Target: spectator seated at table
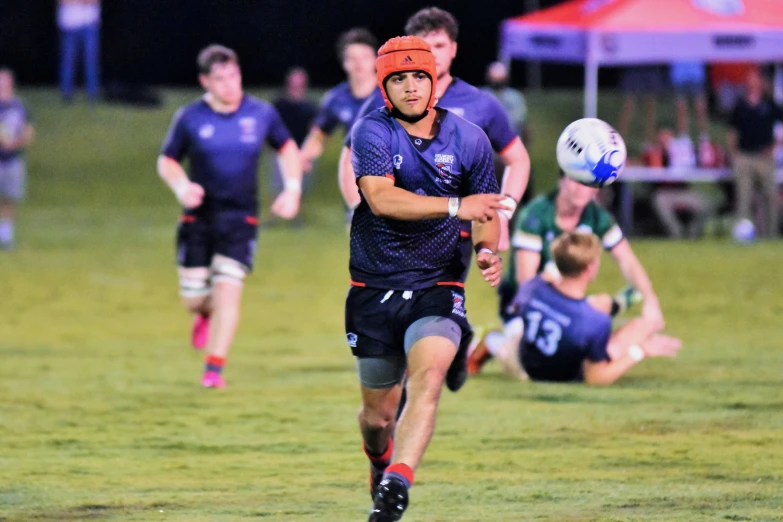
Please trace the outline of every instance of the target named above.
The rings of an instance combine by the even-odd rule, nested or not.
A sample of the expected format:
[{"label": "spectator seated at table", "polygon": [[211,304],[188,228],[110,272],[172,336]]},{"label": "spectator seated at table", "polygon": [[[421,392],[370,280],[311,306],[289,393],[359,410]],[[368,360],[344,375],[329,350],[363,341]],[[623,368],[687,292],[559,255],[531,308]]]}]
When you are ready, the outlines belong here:
[{"label": "spectator seated at table", "polygon": [[[714,205],[704,193],[691,187],[687,182],[666,182],[657,186],[652,197],[653,208],[670,237],[679,239],[686,238],[697,238],[703,235],[707,219],[714,215]],[[648,161],[657,163],[653,166],[669,167],[675,169],[695,169],[697,165],[695,148],[692,140],[686,135],[675,137],[671,129],[663,128],[659,130],[657,142],[648,152]]]}]

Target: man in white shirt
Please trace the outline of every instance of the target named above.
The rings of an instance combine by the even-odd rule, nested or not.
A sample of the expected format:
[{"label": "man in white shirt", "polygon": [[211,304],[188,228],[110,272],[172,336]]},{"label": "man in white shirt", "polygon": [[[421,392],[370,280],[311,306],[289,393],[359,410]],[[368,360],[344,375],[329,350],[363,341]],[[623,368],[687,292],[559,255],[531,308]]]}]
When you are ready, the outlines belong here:
[{"label": "man in white shirt", "polygon": [[75,73],[80,51],[81,52],[85,77],[85,89],[90,101],[96,101],[98,96],[100,69],[99,64],[101,0],[59,0],[57,20],[60,36],[60,89],[64,102],[71,102],[74,94]]}]

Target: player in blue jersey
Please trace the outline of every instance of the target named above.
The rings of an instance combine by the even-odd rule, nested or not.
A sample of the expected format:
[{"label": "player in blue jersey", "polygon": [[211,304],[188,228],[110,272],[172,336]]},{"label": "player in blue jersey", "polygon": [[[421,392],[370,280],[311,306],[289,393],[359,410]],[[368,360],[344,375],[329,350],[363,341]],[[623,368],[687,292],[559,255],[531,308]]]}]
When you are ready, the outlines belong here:
[{"label": "player in blue jersey", "polygon": [[[418,36],[429,43],[435,58],[437,73],[437,107],[444,108],[477,125],[486,133],[493,149],[499,155],[506,167],[503,177],[501,192],[513,199],[514,205],[519,202],[527,186],[530,170],[530,160],[526,149],[516,131],[511,124],[502,104],[494,96],[451,75],[451,67],[457,52],[458,23],[451,13],[436,7],[421,9],[408,19],[405,28],[406,34]],[[352,209],[359,203],[359,196],[350,162],[350,152],[351,142],[347,140],[340,159],[339,167],[340,188],[347,206]],[[508,249],[508,222],[512,212],[501,212],[501,230],[500,251]],[[362,109],[362,116],[383,106],[383,100],[379,92],[369,98]],[[464,251],[468,258],[471,254],[470,226],[468,222],[463,229]]]},{"label": "player in blue jersey", "polygon": [[15,95],[14,88],[15,81],[13,72],[9,69],[0,68],[0,249],[12,249],[14,245],[14,231],[17,205],[24,198],[26,183],[26,168],[24,158],[24,152],[31,142],[34,134],[27,108]]},{"label": "player in blue jersey", "polygon": [[519,377],[536,381],[579,382],[595,385],[610,385],[645,357],[674,357],[682,346],[679,339],[660,334],[657,324],[643,317],[635,318],[612,334],[610,315],[596,309],[586,297],[588,286],[598,273],[602,248],[602,241],[592,233],[565,232],[552,243],[552,257],[562,277],[555,282],[550,282],[539,276],[523,284],[514,299],[512,306],[514,316],[509,325],[510,334],[500,359],[506,371]]},{"label": "player in blue jersey", "polygon": [[[352,220],[350,267],[352,286],[346,301],[346,335],[356,361],[363,403],[358,421],[371,467],[371,489],[375,502],[369,520],[375,522],[398,521],[406,508],[413,475],[432,436],[441,387],[455,354],[469,333],[464,294],[464,259],[460,251],[460,220],[473,221],[477,264],[486,281],[496,286],[500,272],[500,260],[495,253],[500,231],[497,209],[504,209],[494,173],[491,145],[480,128],[443,109],[434,109],[436,82],[435,61],[427,43],[416,37],[393,38],[379,49],[376,64],[378,83],[384,94],[386,107],[358,121],[352,131],[352,161],[362,196]],[[397,423],[395,416],[406,368],[408,372],[408,403]]]},{"label": "player in blue jersey", "polygon": [[[223,46],[213,45],[203,50],[198,56],[199,80],[206,92],[203,98],[180,109],[175,115],[158,160],[158,171],[184,208],[177,235],[177,262],[179,267],[180,289],[183,304],[195,316],[192,339],[195,348],[207,348],[206,366],[202,382],[205,387],[223,388],[224,382],[221,373],[238,325],[243,281],[252,268],[258,226],[257,171],[261,149],[265,142],[275,149],[283,168],[285,189],[276,199],[271,208],[274,213],[285,219],[293,218],[298,211],[301,192],[301,173],[298,149],[273,105],[243,93],[238,59],[233,51]],[[186,158],[189,164],[189,174],[181,165]]]},{"label": "player in blue jersey", "polygon": [[313,161],[322,155],[327,138],[339,127],[343,128],[344,132],[348,134],[357,118],[361,107],[372,94],[378,90],[375,75],[375,61],[377,45],[376,38],[365,28],[354,28],[342,34],[337,43],[337,53],[348,79],[335,87],[325,94],[319,111],[311,129],[301,148],[302,165],[305,172],[311,171]]}]

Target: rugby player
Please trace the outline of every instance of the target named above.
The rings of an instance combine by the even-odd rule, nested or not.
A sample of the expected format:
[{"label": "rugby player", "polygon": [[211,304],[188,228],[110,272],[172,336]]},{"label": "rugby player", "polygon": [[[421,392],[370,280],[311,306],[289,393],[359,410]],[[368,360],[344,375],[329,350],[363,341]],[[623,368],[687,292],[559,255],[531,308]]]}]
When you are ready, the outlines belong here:
[{"label": "rugby player", "polygon": [[[441,389],[447,372],[459,348],[469,336],[464,293],[464,258],[460,251],[460,220],[474,221],[473,242],[483,279],[493,286],[500,280],[500,258],[495,254],[500,231],[497,209],[505,210],[495,177],[490,142],[480,128],[443,109],[434,109],[437,80],[435,60],[426,41],[412,36],[393,38],[379,49],[376,63],[377,77],[386,105],[357,122],[352,131],[352,162],[362,197],[353,217],[350,241],[351,288],[347,297],[345,324],[348,343],[356,360],[362,398],[359,424],[370,465],[374,505],[369,520],[375,522],[399,521],[408,504],[408,489],[432,435]],[[408,369],[408,402],[398,422],[394,420],[401,393],[401,382]]]},{"label": "rugby player", "polygon": [[522,284],[510,307],[511,318],[507,328],[510,333],[499,356],[505,370],[515,376],[536,381],[579,382],[594,385],[610,385],[645,357],[674,357],[683,345],[679,339],[657,333],[661,324],[652,322],[643,317],[635,318],[612,334],[610,315],[594,308],[586,297],[587,288],[599,271],[602,242],[594,233],[566,232],[552,242],[552,258],[561,276],[554,283],[538,276]]},{"label": "rugby player", "polygon": [[[285,188],[270,209],[282,218],[291,219],[297,214],[301,195],[301,172],[298,149],[277,112],[271,104],[243,93],[239,61],[234,51],[219,45],[210,45],[198,55],[199,81],[206,92],[202,98],[180,109],[175,115],[158,160],[158,172],[184,208],[177,234],[177,257],[181,295],[184,306],[194,315],[192,342],[196,349],[207,347],[202,386],[219,389],[225,386],[222,372],[239,320],[243,281],[252,268],[256,245],[258,218],[258,189],[257,172],[261,149],[265,142],[275,149],[283,169]],[[181,165],[186,158],[189,163],[189,174]]]}]

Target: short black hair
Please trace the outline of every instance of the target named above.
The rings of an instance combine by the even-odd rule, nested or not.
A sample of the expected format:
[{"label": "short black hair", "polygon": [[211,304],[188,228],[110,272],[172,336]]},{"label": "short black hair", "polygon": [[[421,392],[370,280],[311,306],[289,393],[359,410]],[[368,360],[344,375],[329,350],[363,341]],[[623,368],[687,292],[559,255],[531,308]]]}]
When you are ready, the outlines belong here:
[{"label": "short black hair", "polygon": [[405,31],[407,35],[425,35],[435,31],[444,30],[452,41],[456,41],[458,37],[458,22],[452,14],[444,10],[437,7],[429,7],[420,10],[409,18],[405,26]]},{"label": "short black hair", "polygon": [[216,44],[212,44],[200,51],[197,60],[198,69],[200,74],[205,75],[209,75],[214,64],[234,63],[239,64],[237,54],[231,49],[222,45]]},{"label": "short black hair", "polygon": [[353,28],[341,34],[336,43],[336,52],[340,61],[344,60],[344,55],[346,50],[349,45],[358,44],[369,46],[375,52],[378,48],[378,41],[368,29],[364,28]]}]

